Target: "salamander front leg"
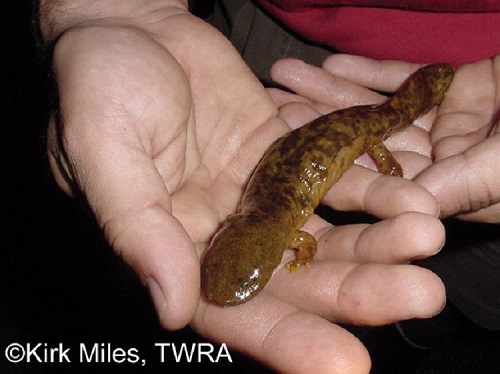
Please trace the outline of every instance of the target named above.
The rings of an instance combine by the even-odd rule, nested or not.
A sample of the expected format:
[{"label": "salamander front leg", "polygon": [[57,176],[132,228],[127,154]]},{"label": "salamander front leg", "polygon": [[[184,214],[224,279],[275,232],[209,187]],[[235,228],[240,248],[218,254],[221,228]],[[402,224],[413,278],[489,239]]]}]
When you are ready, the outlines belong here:
[{"label": "salamander front leg", "polygon": [[296,259],[291,261],[286,264],[287,269],[292,272],[297,271],[302,266],[309,266],[312,264],[314,256],[317,250],[317,244],[316,240],[314,236],[304,231],[297,231],[290,245],[290,247],[296,250]]},{"label": "salamander front leg", "polygon": [[403,177],[404,175],[402,168],[391,153],[385,146],[382,142],[381,142],[374,145],[368,152],[374,160],[377,166],[379,172],[388,175]]}]

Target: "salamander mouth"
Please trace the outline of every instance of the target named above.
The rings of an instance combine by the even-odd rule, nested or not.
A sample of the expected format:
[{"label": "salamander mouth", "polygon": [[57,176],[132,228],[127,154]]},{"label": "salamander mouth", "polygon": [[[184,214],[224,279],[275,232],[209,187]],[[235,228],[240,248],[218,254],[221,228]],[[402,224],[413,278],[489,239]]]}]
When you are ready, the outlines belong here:
[{"label": "salamander mouth", "polygon": [[238,284],[241,286],[234,292],[232,303],[237,304],[248,300],[258,291],[260,287],[260,281],[259,283],[260,276],[260,272],[261,274],[260,268],[256,267],[251,275],[238,280]]},{"label": "salamander mouth", "polygon": [[[259,266],[253,267],[250,274],[245,276],[235,274],[228,276],[227,272],[217,272],[217,266],[213,264],[204,268],[201,275],[201,285],[207,299],[210,301],[223,306],[231,306],[238,305],[247,301],[257,295],[262,287],[262,268]],[[214,274],[225,274],[225,276],[214,276]]]},{"label": "salamander mouth", "polygon": [[243,284],[243,285],[239,290],[235,291],[233,297],[229,300],[228,301],[227,305],[237,305],[243,302],[248,301],[259,288],[259,283],[257,282],[251,283],[253,284],[247,283]]}]

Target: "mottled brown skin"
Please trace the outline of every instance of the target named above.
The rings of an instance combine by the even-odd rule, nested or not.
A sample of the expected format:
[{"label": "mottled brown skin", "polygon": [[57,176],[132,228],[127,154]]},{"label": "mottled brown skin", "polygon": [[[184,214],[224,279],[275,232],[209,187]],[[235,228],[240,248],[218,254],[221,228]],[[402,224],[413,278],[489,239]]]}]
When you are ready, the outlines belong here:
[{"label": "mottled brown skin", "polygon": [[263,289],[280,263],[285,250],[291,248],[297,251],[296,259],[286,264],[290,272],[311,264],[316,251],[316,241],[314,237],[301,229],[331,187],[361,154],[367,152],[373,157],[380,172],[402,177],[402,169],[382,142],[395,132],[407,127],[418,117],[426,113],[441,102],[453,76],[454,68],[446,64],[425,66],[413,74],[390,99],[381,105],[352,107],[325,115],[277,139],[266,151],[250,179],[240,205],[238,214],[230,215],[212,241],[201,268],[202,288],[208,300],[223,306],[235,305],[248,301]]}]

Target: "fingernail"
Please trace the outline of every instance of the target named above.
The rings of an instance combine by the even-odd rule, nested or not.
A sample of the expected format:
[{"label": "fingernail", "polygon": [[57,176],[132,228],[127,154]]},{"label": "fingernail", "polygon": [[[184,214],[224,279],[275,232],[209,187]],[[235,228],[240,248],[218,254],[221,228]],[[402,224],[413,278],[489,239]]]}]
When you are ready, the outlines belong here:
[{"label": "fingernail", "polygon": [[161,322],[165,310],[167,306],[167,303],[161,288],[156,281],[152,278],[148,278],[146,281],[146,286],[148,289],[155,308],[157,314]]},{"label": "fingernail", "polygon": [[437,208],[436,217],[439,218],[440,216],[440,214],[441,208],[439,203],[437,203]]}]

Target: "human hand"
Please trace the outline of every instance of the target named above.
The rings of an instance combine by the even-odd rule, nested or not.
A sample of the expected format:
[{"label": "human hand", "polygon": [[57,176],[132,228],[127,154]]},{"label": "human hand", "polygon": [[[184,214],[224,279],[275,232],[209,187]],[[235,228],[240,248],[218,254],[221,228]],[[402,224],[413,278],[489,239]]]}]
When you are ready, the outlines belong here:
[{"label": "human hand", "polygon": [[[65,31],[55,45],[53,66],[59,94],[59,111],[50,122],[48,130],[48,153],[51,167],[58,185],[69,194],[81,194],[87,201],[110,244],[136,272],[149,289],[161,321],[169,329],[181,328],[192,320],[199,300],[199,256],[222,219],[236,208],[242,186],[267,144],[288,130],[285,123],[276,119],[276,108],[260,84],[227,41],[218,32],[184,10],[162,5],[139,19],[132,17],[108,21],[93,20]],[[125,12],[123,2],[117,2],[109,11]],[[128,9],[132,15],[145,6],[139,1],[136,9]],[[83,6],[78,13],[92,12]]]},{"label": "human hand", "polygon": [[[417,123],[424,131],[413,132],[410,137],[409,131],[393,137],[393,147],[404,152],[398,156],[408,163],[404,173],[433,193],[439,203],[441,217],[456,215],[461,219],[496,223],[500,222],[500,189],[495,181],[499,171],[495,160],[500,157],[498,152],[500,108],[500,55],[491,60],[485,60],[459,67],[456,72],[454,80],[438,109]],[[324,88],[338,82],[353,89],[362,90],[366,87],[382,91],[391,92],[412,72],[420,66],[398,61],[377,61],[357,56],[333,55],[325,61],[323,73],[308,66],[292,68],[304,70],[291,73],[286,78],[286,61],[278,63],[274,70],[277,81],[298,91],[315,102],[313,105],[325,111],[324,105],[330,103],[329,91]],[[366,101],[377,102],[377,95],[372,92]],[[345,106],[356,102],[351,97],[345,96]]]},{"label": "human hand", "polygon": [[446,96],[439,109],[437,117],[431,133],[431,140],[433,147],[434,163],[417,177],[415,181],[431,191],[440,204],[442,217],[457,215],[461,219],[481,222],[500,223],[500,187],[497,180],[500,170],[500,54],[492,59],[461,66],[457,69],[454,80]]},{"label": "human hand", "polygon": [[[428,271],[411,266],[394,264],[438,251],[443,242],[443,230],[437,218],[435,201],[424,189],[405,181],[370,173],[361,176],[354,170],[337,191],[347,197],[346,207],[362,207],[390,218],[373,225],[359,225],[334,228],[316,216],[305,227],[319,238],[319,248],[315,266],[292,275],[282,269],[277,271],[267,290],[253,300],[237,307],[224,309],[204,302],[199,293],[199,261],[211,237],[227,214],[235,210],[245,182],[267,145],[290,128],[278,117],[275,105],[226,40],[210,27],[186,13],[185,9],[166,7],[128,19],[102,17],[67,30],[58,41],[54,54],[54,69],[60,100],[59,114],[51,120],[48,132],[49,157],[56,180],[66,192],[83,194],[112,246],[148,285],[162,324],[169,329],[179,328],[190,322],[202,334],[251,355],[280,371],[293,372],[315,371],[368,372],[369,358],[361,343],[346,331],[328,321],[381,324],[407,318],[429,316],[439,311],[444,301],[444,290],[438,278]],[[348,192],[349,180],[358,182],[355,194]],[[132,3],[117,2],[121,11]],[[405,193],[393,194],[403,183]],[[375,201],[390,197],[388,205]]]}]

